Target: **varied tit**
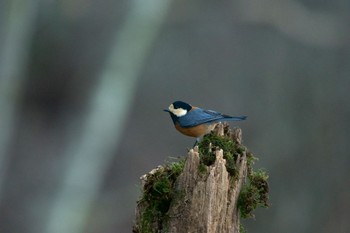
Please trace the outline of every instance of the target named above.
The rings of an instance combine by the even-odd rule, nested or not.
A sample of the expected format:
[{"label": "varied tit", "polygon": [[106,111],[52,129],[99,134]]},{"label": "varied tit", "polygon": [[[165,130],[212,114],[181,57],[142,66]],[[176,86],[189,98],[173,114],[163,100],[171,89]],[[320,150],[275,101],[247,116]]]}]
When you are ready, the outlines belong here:
[{"label": "varied tit", "polygon": [[189,136],[197,138],[197,142],[200,137],[211,132],[220,121],[237,121],[244,120],[247,118],[246,116],[234,117],[210,110],[207,110],[192,106],[189,104],[181,101],[177,101],[169,105],[168,109],[164,109],[164,111],[169,112],[174,124],[176,129],[183,134]]}]

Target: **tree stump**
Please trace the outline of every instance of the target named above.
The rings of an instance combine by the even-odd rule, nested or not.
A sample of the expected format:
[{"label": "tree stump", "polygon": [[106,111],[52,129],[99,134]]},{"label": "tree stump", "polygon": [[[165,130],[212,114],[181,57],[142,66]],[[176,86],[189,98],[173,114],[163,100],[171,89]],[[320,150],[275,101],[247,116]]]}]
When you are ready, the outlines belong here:
[{"label": "tree stump", "polygon": [[[247,150],[242,144],[242,134],[241,129],[237,128],[231,133],[228,125],[220,123],[211,134],[211,138],[205,136],[196,148],[190,150],[185,160],[165,166],[160,166],[141,177],[143,195],[138,203],[136,211],[136,220],[133,229],[133,233],[155,232],[184,233],[239,233],[241,228],[240,221],[240,215],[239,199],[241,191],[249,174],[253,174],[249,164],[253,164],[254,158],[251,153],[247,156]],[[261,201],[254,202],[255,193],[251,195],[245,195],[246,199],[240,201],[246,216],[251,217],[251,211],[261,205]],[[256,192],[267,202],[268,187],[266,182],[267,176],[264,172],[264,183],[259,179],[259,186],[257,190],[247,188],[245,192]],[[254,203],[246,203],[247,200],[252,201]]]}]

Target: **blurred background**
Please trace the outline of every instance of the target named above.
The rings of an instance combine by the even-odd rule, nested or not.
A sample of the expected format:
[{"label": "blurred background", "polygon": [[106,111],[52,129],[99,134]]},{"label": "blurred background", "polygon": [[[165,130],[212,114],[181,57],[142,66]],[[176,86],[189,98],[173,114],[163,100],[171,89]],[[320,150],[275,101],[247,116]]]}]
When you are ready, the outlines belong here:
[{"label": "blurred background", "polygon": [[280,232],[286,233],[327,232],[350,233],[349,217],[350,201],[349,139],[350,99],[350,2],[346,0],[323,1],[293,0],[172,1],[168,0],[93,1],[71,0],[5,0],[0,2],[0,233],[102,233],[131,232],[136,202],[140,195],[139,177],[160,164],[172,161],[171,157],[185,156],[195,139],[180,135],[174,128],[169,115],[161,111],[175,100],[182,100],[204,108],[216,110],[231,115],[248,115],[248,121],[232,124],[242,128],[244,143],[260,160],[256,163],[255,168],[265,168],[270,174],[270,208],[257,210],[256,219],[243,221],[249,233]]}]

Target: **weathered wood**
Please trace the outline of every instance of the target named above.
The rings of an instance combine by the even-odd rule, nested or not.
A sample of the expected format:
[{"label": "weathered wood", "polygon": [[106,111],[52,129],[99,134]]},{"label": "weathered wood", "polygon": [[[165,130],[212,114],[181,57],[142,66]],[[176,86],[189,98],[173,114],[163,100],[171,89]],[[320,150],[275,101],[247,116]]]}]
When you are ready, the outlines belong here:
[{"label": "weathered wood", "polygon": [[[176,179],[174,187],[178,195],[171,201],[169,209],[166,214],[166,219],[162,221],[162,226],[153,223],[151,232],[188,233],[239,233],[240,225],[240,217],[237,203],[240,192],[247,175],[247,157],[244,149],[236,160],[236,167],[237,171],[235,176],[230,175],[226,167],[226,163],[223,150],[219,148],[209,148],[209,150],[215,150],[216,161],[210,166],[206,166],[200,163],[200,156],[198,147],[197,146],[189,151],[182,173]],[[148,207],[140,201],[136,211],[136,220],[134,228],[134,232],[143,232],[139,226],[142,219],[142,212]],[[242,140],[240,129],[235,129],[231,135],[236,143],[240,144]],[[215,130],[216,135],[224,136],[224,127],[221,123]],[[154,170],[150,173],[143,176],[144,181],[152,173],[157,172]]]},{"label": "weathered wood", "polygon": [[169,210],[169,232],[175,233],[188,232],[200,232],[204,233],[225,232],[230,232],[234,233],[239,232],[239,216],[237,206],[238,197],[244,177],[246,166],[246,160],[244,155],[240,163],[239,178],[233,181],[234,177],[230,177],[225,166],[226,162],[223,158],[223,150],[216,150],[216,160],[214,164],[208,168],[208,175],[200,175],[198,167],[199,165],[199,156],[197,148],[189,152],[184,171],[179,177],[177,187],[180,190],[184,190],[185,194],[181,200],[176,200]]}]

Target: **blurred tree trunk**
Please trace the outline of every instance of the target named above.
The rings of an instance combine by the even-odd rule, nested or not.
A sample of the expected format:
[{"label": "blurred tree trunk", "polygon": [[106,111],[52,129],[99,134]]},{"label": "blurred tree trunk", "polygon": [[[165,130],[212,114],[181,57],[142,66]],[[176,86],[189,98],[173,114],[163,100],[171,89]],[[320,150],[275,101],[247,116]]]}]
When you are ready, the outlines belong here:
[{"label": "blurred tree trunk", "polygon": [[[213,233],[217,232],[226,233],[240,233],[240,218],[238,206],[238,198],[247,174],[247,158],[245,150],[239,155],[236,161],[236,167],[237,171],[235,176],[230,175],[226,167],[226,161],[223,157],[223,150],[216,148],[215,155],[216,159],[214,164],[208,167],[204,167],[201,163],[197,146],[189,152],[182,172],[177,178],[175,184],[175,191],[180,193],[178,197],[172,200],[168,212],[166,213],[167,219],[160,224],[152,224],[152,232],[164,232],[179,233],[186,232]],[[136,222],[134,228],[134,232],[140,233],[144,232],[143,226],[145,221],[154,221],[146,218],[144,214],[150,202],[146,203],[140,201],[136,211]],[[241,131],[237,128],[234,138],[236,142],[240,144],[241,140]],[[223,128],[216,131],[216,133],[223,136]],[[154,174],[154,171],[142,177],[146,180],[150,174]]]},{"label": "blurred tree trunk", "polygon": [[102,184],[105,172],[114,156],[112,152],[118,143],[132,99],[141,68],[156,37],[166,15],[170,0],[155,0],[149,1],[133,0],[128,14],[124,24],[118,32],[116,43],[104,68],[101,73],[99,82],[95,89],[89,104],[90,108],[84,121],[81,137],[68,146],[66,153],[67,161],[67,170],[62,178],[62,185],[59,189],[50,214],[46,229],[47,233],[59,233],[63,232],[78,233],[83,232],[89,212]]},{"label": "blurred tree trunk", "polygon": [[16,123],[18,115],[16,114],[19,102],[22,95],[22,87],[24,82],[30,45],[35,27],[35,23],[38,4],[36,0],[31,1],[13,0],[2,2],[1,5],[0,14],[6,15],[6,17],[0,17],[4,20],[0,24],[0,43],[0,58],[0,143],[0,201],[2,196],[2,186],[7,174],[7,166],[9,158],[9,147]]}]

